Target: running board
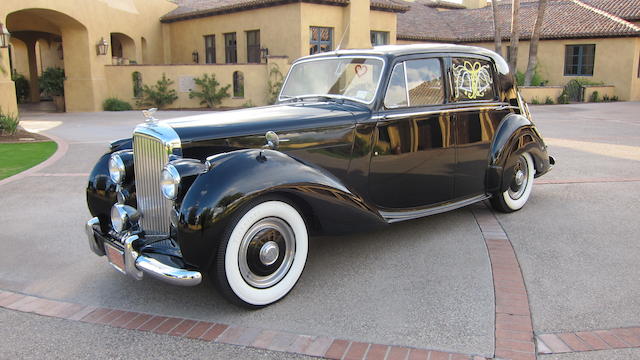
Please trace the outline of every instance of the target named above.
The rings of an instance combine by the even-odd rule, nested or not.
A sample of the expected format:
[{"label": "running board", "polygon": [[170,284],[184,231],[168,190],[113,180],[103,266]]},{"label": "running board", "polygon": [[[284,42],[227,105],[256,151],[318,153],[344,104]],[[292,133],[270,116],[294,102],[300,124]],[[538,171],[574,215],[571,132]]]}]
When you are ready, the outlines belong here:
[{"label": "running board", "polygon": [[414,219],[437,214],[457,209],[490,198],[490,195],[483,194],[470,198],[455,202],[424,209],[403,211],[380,211],[381,216],[389,223],[393,223],[408,220]]}]

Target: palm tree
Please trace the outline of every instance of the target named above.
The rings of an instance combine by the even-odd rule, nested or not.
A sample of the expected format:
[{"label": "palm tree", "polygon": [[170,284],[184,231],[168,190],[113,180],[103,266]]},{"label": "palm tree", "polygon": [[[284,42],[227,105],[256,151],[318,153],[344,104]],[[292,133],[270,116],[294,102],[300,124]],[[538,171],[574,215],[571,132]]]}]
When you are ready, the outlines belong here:
[{"label": "palm tree", "polygon": [[538,45],[541,31],[544,19],[544,15],[546,8],[547,0],[539,0],[537,17],[534,25],[534,29],[531,37],[529,55],[528,63],[527,68],[525,75],[524,85],[531,85],[531,81],[533,77],[537,63],[537,57]]},{"label": "palm tree", "polygon": [[519,16],[520,0],[513,0],[512,7],[511,35],[510,49],[509,56],[509,65],[512,72],[515,73],[517,70],[517,56],[518,52],[519,32]]},{"label": "palm tree", "polygon": [[498,0],[492,0],[493,19],[494,27],[494,36],[495,50],[498,54],[502,55],[502,41],[501,37],[500,26],[498,22],[498,18],[497,5]]}]

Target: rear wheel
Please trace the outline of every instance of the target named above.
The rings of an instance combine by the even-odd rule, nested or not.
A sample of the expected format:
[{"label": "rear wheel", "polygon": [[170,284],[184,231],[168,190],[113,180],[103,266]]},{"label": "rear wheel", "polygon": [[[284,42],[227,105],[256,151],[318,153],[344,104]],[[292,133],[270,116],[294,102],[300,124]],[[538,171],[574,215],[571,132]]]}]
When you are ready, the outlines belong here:
[{"label": "rear wheel", "polygon": [[288,294],[300,278],[306,262],[308,247],[308,236],[305,223],[299,212],[291,205],[279,198],[264,198],[252,202],[239,211],[234,217],[220,242],[214,277],[222,294],[231,301],[242,306],[253,308],[263,307],[279,300]]},{"label": "rear wheel", "polygon": [[525,152],[517,156],[513,175],[509,187],[506,191],[495,193],[491,199],[491,203],[495,210],[508,213],[519,210],[525,205],[531,193],[532,189],[535,170],[533,159],[530,154]]}]

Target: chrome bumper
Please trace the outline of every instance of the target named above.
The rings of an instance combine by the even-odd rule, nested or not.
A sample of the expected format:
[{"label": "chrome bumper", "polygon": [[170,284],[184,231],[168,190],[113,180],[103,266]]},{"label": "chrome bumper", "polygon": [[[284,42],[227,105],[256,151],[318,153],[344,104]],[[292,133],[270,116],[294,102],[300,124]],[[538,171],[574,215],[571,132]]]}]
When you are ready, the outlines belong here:
[{"label": "chrome bumper", "polygon": [[[173,267],[165,264],[153,258],[138,253],[134,247],[134,243],[140,239],[137,235],[131,235],[126,238],[124,242],[124,267],[123,272],[137,280],[142,280],[144,274],[171,284],[181,286],[194,286],[199,284],[202,280],[202,275],[200,272]],[[87,222],[86,227],[86,231],[90,247],[93,252],[100,256],[105,256],[104,243],[96,238],[95,232],[99,226],[99,221],[96,216]]]}]

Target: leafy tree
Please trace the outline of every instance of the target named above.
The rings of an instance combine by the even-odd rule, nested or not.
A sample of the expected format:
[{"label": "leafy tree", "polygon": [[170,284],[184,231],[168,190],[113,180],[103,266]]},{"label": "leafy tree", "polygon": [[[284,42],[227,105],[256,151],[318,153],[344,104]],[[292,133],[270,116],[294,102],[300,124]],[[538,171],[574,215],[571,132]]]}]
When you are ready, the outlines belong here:
[{"label": "leafy tree", "polygon": [[194,80],[195,84],[199,86],[202,91],[189,90],[189,98],[201,98],[200,105],[205,105],[206,104],[208,108],[213,108],[220,104],[224,98],[231,97],[228,91],[231,85],[228,85],[223,87],[219,87],[220,83],[216,80],[215,75],[204,74],[201,78],[195,78]]},{"label": "leafy tree", "polygon": [[163,73],[161,80],[158,80],[156,84],[151,86],[144,85],[142,90],[144,98],[136,103],[140,106],[153,106],[160,109],[167,105],[172,104],[178,97],[175,90],[169,88],[174,82],[166,77],[167,76]]}]

